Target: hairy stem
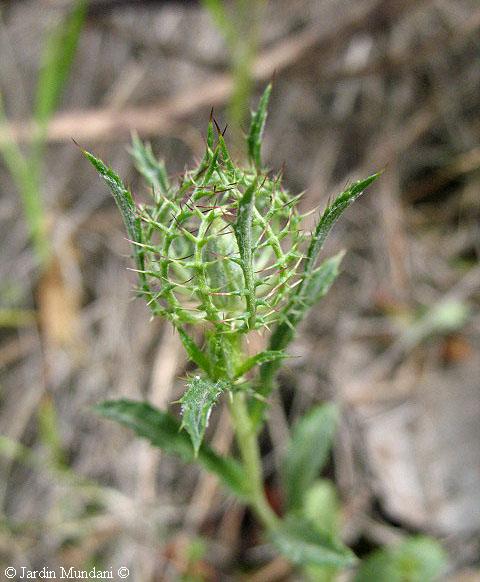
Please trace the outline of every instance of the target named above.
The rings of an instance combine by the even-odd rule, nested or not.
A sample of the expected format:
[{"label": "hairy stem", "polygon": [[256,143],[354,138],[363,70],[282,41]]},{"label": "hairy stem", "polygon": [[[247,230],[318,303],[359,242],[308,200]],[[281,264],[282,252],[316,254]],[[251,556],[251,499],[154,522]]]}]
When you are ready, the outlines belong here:
[{"label": "hairy stem", "polygon": [[237,441],[243,463],[245,474],[245,480],[249,488],[249,500],[252,508],[265,527],[269,529],[274,529],[278,523],[278,519],[269,505],[264,493],[261,462],[257,439],[257,432],[250,419],[248,412],[245,393],[238,392],[232,394],[230,402],[230,411]]}]

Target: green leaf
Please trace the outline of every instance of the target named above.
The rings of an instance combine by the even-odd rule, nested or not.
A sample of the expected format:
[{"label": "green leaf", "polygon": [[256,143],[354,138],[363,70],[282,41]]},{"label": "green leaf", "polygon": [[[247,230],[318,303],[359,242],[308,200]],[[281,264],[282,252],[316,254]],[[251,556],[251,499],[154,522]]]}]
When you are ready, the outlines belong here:
[{"label": "green leaf", "polygon": [[355,564],[356,558],[352,552],[344,545],[333,541],[328,537],[321,534],[312,524],[309,520],[290,515],[289,514],[271,534],[271,538],[278,551],[295,564],[302,566],[333,566],[341,569]]},{"label": "green leaf", "polygon": [[307,308],[311,307],[316,304],[319,300],[327,294],[330,288],[339,274],[339,268],[346,251],[341,251],[334,256],[326,260],[317,268],[311,273],[305,283],[305,285],[302,289],[302,299]]},{"label": "green leaf", "polygon": [[364,192],[367,187],[379,177],[382,173],[376,173],[363,180],[358,181],[353,184],[343,192],[330,204],[327,207],[323,213],[311,237],[310,244],[307,253],[307,257],[305,267],[306,272],[313,270],[316,260],[322,248],[329,233],[336,222],[344,211]]},{"label": "green leaf", "polygon": [[253,212],[255,201],[255,191],[258,183],[255,179],[250,186],[245,191],[239,202],[237,218],[235,225],[233,227],[239,250],[240,258],[240,265],[243,272],[245,283],[245,293],[247,309],[249,313],[248,326],[253,327],[255,320],[256,308],[255,277],[253,263],[252,228],[253,216]]},{"label": "green leaf", "polygon": [[182,328],[178,327],[178,332],[184,348],[190,360],[192,360],[197,366],[203,370],[208,373],[211,371],[211,367],[210,363],[208,359],[205,355],[198,347],[194,341]]},{"label": "green leaf", "polygon": [[[315,265],[319,254],[331,229],[346,208],[356,200],[370,184],[382,174],[376,173],[365,179],[354,183],[335,199],[333,203],[329,204],[323,213],[311,238],[304,265],[303,280],[294,295],[282,318],[271,335],[269,346],[269,350],[285,350],[295,336],[295,330],[313,303],[309,298],[308,285],[314,285],[320,297],[322,293],[328,291],[328,285],[321,285],[322,278],[322,266],[315,270]],[[261,368],[257,391],[264,399],[258,399],[252,407],[252,419],[258,424],[263,415],[265,407],[265,400],[274,388],[276,375],[279,368],[279,362],[266,362]],[[331,267],[335,267],[335,261],[340,262],[341,256],[337,255],[330,260],[334,263],[326,263]],[[334,281],[333,276],[330,285]],[[335,268],[331,272],[335,273]]]},{"label": "green leaf", "polygon": [[246,360],[236,369],[235,374],[238,377],[242,376],[250,370],[255,366],[267,362],[281,360],[288,357],[288,355],[281,351],[267,350],[254,355],[250,357]]},{"label": "green leaf", "polygon": [[38,82],[34,118],[41,125],[46,123],[58,107],[59,101],[70,72],[87,11],[87,1],[79,0],[68,16],[49,37],[46,44]]},{"label": "green leaf", "polygon": [[260,100],[258,110],[252,113],[251,123],[249,133],[247,137],[248,154],[250,160],[259,171],[262,165],[261,158],[261,147],[264,129],[267,116],[267,110],[273,84],[269,83],[266,88]]},{"label": "green leaf", "polygon": [[383,548],[376,551],[363,561],[355,578],[355,582],[369,582],[373,580],[377,582],[432,582],[438,579],[447,563],[446,555],[441,545],[434,539],[424,536],[414,536],[396,546],[389,548]]},{"label": "green leaf", "polygon": [[110,168],[104,164],[104,162],[87,151],[83,150],[84,155],[94,167],[109,187],[114,197],[116,203],[119,209],[126,227],[128,234],[133,242],[141,242],[141,235],[139,232],[139,219],[137,216],[135,204],[131,193],[125,186],[119,176]]},{"label": "green leaf", "polygon": [[[82,150],[85,157],[87,158],[107,184],[111,191],[122,216],[128,235],[133,243],[142,243],[142,236],[140,219],[137,215],[136,208],[132,195],[123,183],[121,179],[112,169],[105,165],[103,161],[97,158],[87,151]],[[139,246],[134,244],[134,252],[139,264],[139,268],[143,269],[144,265],[144,250]]]},{"label": "green leaf", "polygon": [[232,458],[219,455],[204,443],[200,448],[196,459],[190,439],[186,432],[181,431],[181,426],[177,419],[167,412],[156,409],[147,403],[123,399],[121,400],[103,402],[95,407],[96,411],[106,418],[113,420],[131,429],[139,436],[146,439],[154,446],[160,448],[168,453],[179,456],[186,462],[197,461],[208,471],[217,475],[228,488],[236,495],[242,498],[246,497],[247,493],[244,482],[242,469],[238,462]]},{"label": "green leaf", "polygon": [[12,136],[7,130],[7,120],[5,114],[2,95],[0,92],[0,130],[3,135],[0,140],[0,154],[13,179],[22,199],[24,213],[37,259],[41,264],[46,262],[50,253],[50,241],[46,235],[45,222],[45,215],[37,175],[32,169],[30,162],[22,152]]},{"label": "green leaf", "polygon": [[[315,482],[305,494],[302,512],[303,516],[310,521],[312,525],[319,533],[340,544],[340,528],[339,524],[340,512],[340,505],[336,489],[333,483],[326,479],[320,479]],[[334,582],[338,575],[338,568],[334,566],[316,566],[310,565],[305,568],[305,575],[313,582]]]},{"label": "green leaf", "polygon": [[301,508],[303,503],[303,496],[313,483],[327,460],[331,447],[338,419],[338,410],[334,404],[330,403],[312,408],[294,427],[292,437],[288,445],[284,461],[282,475],[288,510],[296,510]]},{"label": "green leaf", "polygon": [[182,415],[182,422],[181,427],[185,429],[190,434],[196,457],[204,436],[212,409],[227,386],[226,382],[220,381],[216,382],[197,376],[195,376],[188,381],[187,389],[183,396],[179,401],[182,405],[181,413]]},{"label": "green leaf", "polygon": [[140,172],[155,191],[160,193],[164,196],[168,195],[170,187],[167,173],[164,162],[156,159],[154,155],[150,144],[144,144],[139,138],[137,134],[133,134],[132,139],[132,144],[131,153],[134,158],[136,169]]},{"label": "green leaf", "polygon": [[307,517],[319,532],[334,539],[339,539],[339,528],[340,506],[337,492],[333,483],[326,479],[319,479],[306,491],[304,496],[303,513],[306,519]]}]

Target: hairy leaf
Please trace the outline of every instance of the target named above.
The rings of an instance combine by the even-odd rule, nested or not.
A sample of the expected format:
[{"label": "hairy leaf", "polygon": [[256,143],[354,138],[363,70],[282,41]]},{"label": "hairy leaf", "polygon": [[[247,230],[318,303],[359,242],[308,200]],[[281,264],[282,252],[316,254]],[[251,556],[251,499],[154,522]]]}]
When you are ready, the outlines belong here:
[{"label": "hairy leaf", "polygon": [[258,183],[255,179],[250,186],[245,191],[239,203],[237,219],[234,228],[235,235],[237,242],[241,261],[240,264],[244,275],[245,285],[245,290],[247,309],[249,313],[249,317],[248,324],[252,328],[255,320],[256,305],[255,288],[255,278],[253,264],[252,231],[253,211],[255,203],[255,191]]},{"label": "hairy leaf", "polygon": [[141,242],[141,236],[139,218],[137,217],[135,204],[131,193],[125,186],[119,176],[110,168],[104,164],[104,162],[87,151],[83,150],[83,154],[87,158],[107,184],[111,191],[122,216],[124,222],[129,236],[133,242]]},{"label": "hairy leaf", "polygon": [[221,394],[227,387],[226,383],[221,381],[216,382],[196,376],[189,380],[186,391],[183,396],[179,401],[182,405],[182,423],[181,427],[186,429],[192,440],[195,456],[197,455],[204,436],[212,409]]},{"label": "hairy leaf", "polygon": [[304,494],[312,485],[326,461],[330,451],[338,419],[338,411],[334,404],[329,403],[318,406],[311,410],[295,425],[291,439],[288,445],[284,461],[282,474],[287,506],[291,510],[296,510],[302,507]]},{"label": "hairy leaf", "polygon": [[355,582],[369,582],[373,580],[377,582],[402,582],[407,580],[411,582],[432,582],[438,579],[447,563],[445,552],[439,543],[434,539],[424,536],[416,536],[408,539],[397,546],[377,550],[363,561],[355,578]]},{"label": "hairy leaf", "polygon": [[139,138],[137,134],[132,135],[132,145],[131,152],[135,160],[135,165],[138,170],[152,187],[154,192],[158,192],[164,196],[168,195],[170,186],[164,162],[156,159],[154,155],[150,144],[144,144]]},{"label": "hairy leaf", "polygon": [[[139,436],[148,440],[151,444],[164,450],[168,453],[180,456],[184,461],[189,462],[195,460],[195,454],[189,436],[181,430],[181,426],[177,419],[167,412],[156,409],[147,403],[123,399],[121,400],[103,402],[95,407],[96,411],[105,417],[114,420],[131,429]],[[241,467],[234,459],[219,455],[209,447],[204,444],[199,448],[197,460],[206,470],[217,475],[234,494],[240,497],[245,497],[247,493],[243,480],[243,475]]]},{"label": "hairy leaf", "polygon": [[356,562],[356,556],[344,545],[333,541],[327,536],[322,535],[308,520],[291,515],[286,517],[271,535],[272,541],[279,551],[292,562],[301,566],[315,565],[320,566],[334,566],[340,568],[351,566]]},{"label": "hairy leaf", "polygon": [[260,100],[257,112],[252,112],[252,116],[250,128],[247,138],[248,153],[250,161],[254,164],[258,171],[260,170],[262,165],[261,158],[261,148],[263,133],[267,116],[267,109],[272,89],[272,84],[270,83],[266,88]]},{"label": "hairy leaf", "polygon": [[379,177],[382,173],[376,173],[363,180],[358,181],[353,184],[338,196],[335,199],[332,203],[327,206],[320,219],[311,238],[305,266],[305,271],[313,270],[317,258],[324,244],[327,237],[333,226],[347,208],[364,192],[367,187]]}]

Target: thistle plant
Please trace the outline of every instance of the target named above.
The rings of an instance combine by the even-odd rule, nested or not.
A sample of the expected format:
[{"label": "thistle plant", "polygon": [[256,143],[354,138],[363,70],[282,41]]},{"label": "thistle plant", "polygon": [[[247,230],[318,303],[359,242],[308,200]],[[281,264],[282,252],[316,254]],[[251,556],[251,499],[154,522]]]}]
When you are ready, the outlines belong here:
[{"label": "thistle plant", "polygon": [[[146,301],[154,316],[166,318],[178,333],[190,360],[199,368],[187,380],[181,403],[181,422],[168,412],[155,409],[147,403],[124,400],[104,402],[97,407],[100,413],[127,426],[155,445],[188,461],[195,461],[218,476],[234,495],[250,506],[279,550],[298,565],[316,567],[341,568],[352,564],[355,558],[336,535],[326,534],[305,511],[305,502],[328,455],[337,415],[335,407],[329,404],[314,408],[296,425],[285,458],[282,477],[285,495],[285,514],[281,519],[271,508],[264,493],[258,438],[268,406],[268,397],[276,385],[276,377],[297,328],[309,309],[325,295],[339,273],[343,252],[319,263],[318,259],[328,235],[338,218],[379,175],[354,183],[327,205],[311,233],[302,229],[305,216],[297,208],[302,195],[293,197],[282,185],[282,173],[268,172],[261,161],[261,145],[271,88],[269,84],[252,116],[247,140],[248,164],[238,166],[229,155],[224,135],[211,114],[203,159],[176,184],[170,182],[163,162],[156,160],[150,147],[134,137],[131,153],[153,196],[149,204],[137,204],[119,177],[98,158],[84,152],[111,190],[123,218],[132,248],[139,280],[138,292]],[[219,455],[203,441],[211,410],[223,397],[228,403],[240,458]],[[248,337],[260,333],[269,338],[266,350],[247,356]]]}]

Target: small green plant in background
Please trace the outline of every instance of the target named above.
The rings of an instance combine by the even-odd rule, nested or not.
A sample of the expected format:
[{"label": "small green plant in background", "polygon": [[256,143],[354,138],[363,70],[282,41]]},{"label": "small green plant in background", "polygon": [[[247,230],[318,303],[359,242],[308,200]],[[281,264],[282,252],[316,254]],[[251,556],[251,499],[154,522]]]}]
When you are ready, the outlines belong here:
[{"label": "small green plant in background", "polygon": [[[14,140],[4,131],[0,143],[0,154],[12,177],[21,197],[26,221],[37,261],[44,266],[51,254],[50,242],[42,196],[42,173],[45,151],[46,134],[49,122],[57,109],[65,86],[70,74],[78,43],[85,19],[87,8],[87,0],[78,0],[61,24],[50,33],[44,46],[33,111],[33,138],[27,152],[22,152]],[[0,126],[7,127],[2,97],[0,93]]]},{"label": "small green plant in background", "polygon": [[[155,409],[147,403],[128,400],[108,401],[96,406],[99,413],[128,427],[154,445],[189,462],[195,462],[217,475],[234,496],[250,506],[279,552],[304,570],[306,576],[315,580],[333,580],[339,571],[356,563],[356,556],[341,541],[339,526],[339,504],[332,483],[317,479],[329,455],[339,411],[331,403],[312,408],[295,426],[286,452],[281,476],[285,500],[284,516],[276,516],[265,497],[258,437],[263,426],[270,393],[276,386],[276,377],[297,328],[309,310],[327,293],[339,272],[343,252],[319,263],[318,259],[328,235],[340,216],[380,174],[375,174],[350,186],[326,206],[311,234],[302,229],[304,216],[298,211],[299,196],[292,196],[282,187],[282,175],[268,172],[261,161],[261,144],[271,89],[268,85],[252,118],[247,140],[248,164],[239,167],[231,158],[223,134],[213,118],[209,123],[204,157],[196,168],[186,172],[179,184],[170,183],[163,163],[155,158],[150,147],[134,137],[132,153],[137,167],[152,191],[152,202],[138,205],[119,177],[98,158],[83,152],[108,185],[121,212],[132,247],[140,284],[139,291],[155,316],[165,317],[176,329],[190,360],[198,367],[188,379],[181,400],[181,421],[167,411]],[[227,400],[240,458],[218,454],[203,440],[211,411],[221,398]],[[247,355],[248,336],[260,333],[270,337],[266,349],[254,355]]]},{"label": "small green plant in background", "polygon": [[235,0],[231,3],[227,3],[222,0],[202,0],[203,5],[210,15],[213,22],[223,38],[228,52],[230,68],[233,80],[232,94],[227,107],[227,115],[230,125],[230,134],[233,134],[234,145],[241,149],[242,128],[248,116],[248,105],[253,86],[253,78],[252,71],[255,57],[257,53],[259,41],[260,24],[264,18],[264,10],[267,4],[266,0]]}]

